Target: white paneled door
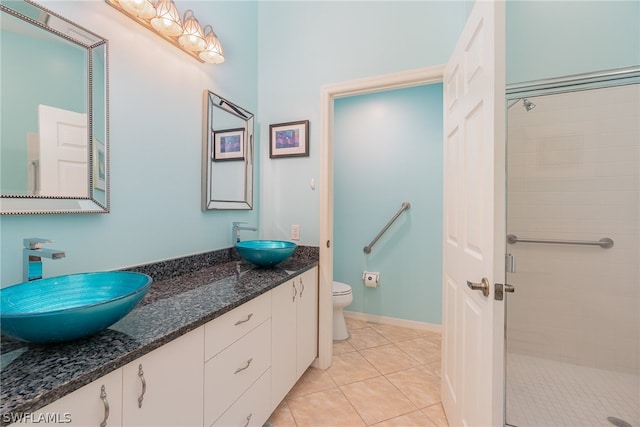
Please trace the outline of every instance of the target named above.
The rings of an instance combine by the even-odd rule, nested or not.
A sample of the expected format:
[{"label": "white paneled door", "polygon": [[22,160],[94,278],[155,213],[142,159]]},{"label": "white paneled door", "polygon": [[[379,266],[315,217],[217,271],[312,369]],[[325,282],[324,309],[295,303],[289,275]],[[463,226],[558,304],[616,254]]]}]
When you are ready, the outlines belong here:
[{"label": "white paneled door", "polygon": [[[503,426],[504,307],[502,301],[494,301],[494,282],[503,282],[505,245],[505,158],[504,7],[503,1],[476,1],[453,54],[444,71],[444,199],[443,332],[442,401],[450,426]],[[481,288],[484,282],[487,292],[475,288]]]},{"label": "white paneled door", "polygon": [[83,113],[79,113],[45,105],[39,105],[39,114],[40,166],[39,181],[40,195],[48,196],[89,197],[89,189],[87,180],[88,172],[87,115]]}]

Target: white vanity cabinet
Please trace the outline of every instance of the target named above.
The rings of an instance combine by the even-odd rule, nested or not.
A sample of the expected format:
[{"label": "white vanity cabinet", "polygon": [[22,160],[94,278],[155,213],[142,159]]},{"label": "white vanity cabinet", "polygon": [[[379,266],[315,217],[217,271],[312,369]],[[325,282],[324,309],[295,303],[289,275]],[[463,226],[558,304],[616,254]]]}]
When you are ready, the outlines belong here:
[{"label": "white vanity cabinet", "polygon": [[166,344],[126,365],[122,369],[123,386],[122,391],[122,425],[127,426],[181,426],[185,427],[202,426],[203,400],[204,330],[203,326]]},{"label": "white vanity cabinet", "polygon": [[[228,426],[262,425],[271,413],[270,402],[271,328],[271,292],[267,292],[259,297],[229,312],[205,325],[204,409],[204,423],[206,427],[213,425]],[[260,396],[257,400],[251,397],[256,395]],[[270,386],[264,386],[265,380]]]},{"label": "white vanity cabinet", "polygon": [[[203,381],[204,327],[200,327],[170,342],[132,362],[67,395],[32,414],[23,422],[14,424],[13,427],[38,426],[61,423],[65,425],[83,427],[99,427],[106,419],[105,427],[138,426],[182,426],[187,427],[203,425]],[[143,398],[140,408],[138,401],[139,397]],[[139,376],[141,365],[143,376]],[[105,402],[108,406],[108,414],[106,409]]]},{"label": "white vanity cabinet", "polygon": [[231,427],[262,426],[276,407],[317,356],[318,300],[318,269],[314,268],[212,320],[204,325],[169,342],[118,369],[42,408],[21,422],[16,422],[11,426],[40,426],[46,423],[62,423],[66,425],[86,427],[99,426],[106,420],[106,427],[216,426]]},{"label": "white vanity cabinet", "polygon": [[278,405],[300,377],[312,363],[317,355],[318,317],[318,268],[313,268],[272,290],[272,367],[271,371],[272,379],[272,410]]},{"label": "white vanity cabinet", "polygon": [[76,427],[99,426],[104,422],[106,427],[122,427],[122,371],[118,369],[40,409],[36,412],[27,414],[23,421],[10,425],[14,427],[33,427],[45,425],[62,425]]}]

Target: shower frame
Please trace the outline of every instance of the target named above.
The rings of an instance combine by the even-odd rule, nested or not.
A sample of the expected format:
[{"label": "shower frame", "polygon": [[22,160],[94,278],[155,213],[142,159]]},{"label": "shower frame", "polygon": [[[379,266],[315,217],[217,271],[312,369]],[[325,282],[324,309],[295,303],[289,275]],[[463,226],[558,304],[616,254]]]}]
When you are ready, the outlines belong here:
[{"label": "shower frame", "polygon": [[510,84],[506,86],[506,102],[522,98],[555,94],[626,85],[640,83],[640,65],[636,66],[619,68],[590,73],[570,75],[556,78],[546,79]]},{"label": "shower frame", "polygon": [[[505,93],[505,116],[510,107],[514,105],[521,99],[538,96],[561,94],[595,89],[608,88],[627,85],[640,84],[640,65],[610,69],[595,72],[569,75],[553,78],[544,79],[521,82],[507,85]],[[507,347],[506,343],[507,337],[507,327],[506,304],[505,311],[504,338],[505,342],[504,351],[504,384],[503,419],[506,427],[511,427],[507,422]],[[509,270],[509,263],[506,263],[504,280],[506,284]],[[509,124],[507,119],[506,123],[507,129]],[[505,236],[508,234],[505,229]]]}]

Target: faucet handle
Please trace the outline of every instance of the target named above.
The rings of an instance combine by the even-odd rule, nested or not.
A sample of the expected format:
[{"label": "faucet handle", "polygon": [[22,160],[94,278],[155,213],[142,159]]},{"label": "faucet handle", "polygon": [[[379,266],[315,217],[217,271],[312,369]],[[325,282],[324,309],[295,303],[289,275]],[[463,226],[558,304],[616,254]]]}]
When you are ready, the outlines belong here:
[{"label": "faucet handle", "polygon": [[41,249],[45,243],[52,243],[52,241],[47,239],[39,238],[24,238],[23,243],[24,247],[28,249]]}]

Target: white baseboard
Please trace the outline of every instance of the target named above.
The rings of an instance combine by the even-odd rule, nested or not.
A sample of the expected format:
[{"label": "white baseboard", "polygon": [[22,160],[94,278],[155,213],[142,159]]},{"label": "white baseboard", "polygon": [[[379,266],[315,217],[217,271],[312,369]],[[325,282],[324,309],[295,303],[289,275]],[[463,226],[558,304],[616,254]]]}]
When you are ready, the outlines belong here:
[{"label": "white baseboard", "polygon": [[349,318],[371,322],[389,325],[409,328],[439,333],[442,333],[442,325],[403,319],[389,317],[364,313],[349,311],[345,310],[344,313],[345,318]]}]

